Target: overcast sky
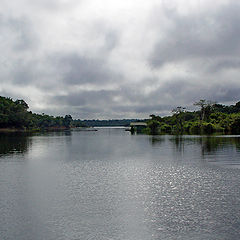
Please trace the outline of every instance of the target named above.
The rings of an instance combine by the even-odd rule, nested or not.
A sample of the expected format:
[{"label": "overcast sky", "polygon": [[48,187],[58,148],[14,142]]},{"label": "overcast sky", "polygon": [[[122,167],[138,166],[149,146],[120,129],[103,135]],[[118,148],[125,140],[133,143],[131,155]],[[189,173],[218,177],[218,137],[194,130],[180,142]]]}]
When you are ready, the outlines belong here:
[{"label": "overcast sky", "polygon": [[15,1],[1,0],[0,9],[0,95],[25,100],[33,112],[55,115],[71,114],[74,118],[91,119],[145,118],[152,114],[167,115],[175,106],[183,106],[191,109],[193,103],[201,99],[213,100],[220,103],[229,104],[240,100],[240,2],[235,0],[220,0],[216,1],[202,0],[98,0],[19,0]]}]

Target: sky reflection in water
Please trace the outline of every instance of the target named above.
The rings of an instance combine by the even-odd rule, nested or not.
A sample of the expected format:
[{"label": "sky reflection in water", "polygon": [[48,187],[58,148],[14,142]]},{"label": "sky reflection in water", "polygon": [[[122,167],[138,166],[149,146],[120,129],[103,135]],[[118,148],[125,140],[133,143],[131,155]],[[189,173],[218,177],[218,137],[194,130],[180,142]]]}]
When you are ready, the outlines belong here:
[{"label": "sky reflection in water", "polygon": [[130,135],[122,129],[101,129],[97,132],[80,132],[52,133],[29,136],[1,135],[0,140],[0,178],[2,182],[0,186],[0,235],[2,239],[114,239],[146,240],[151,239],[238,239],[240,235],[240,180],[239,176],[240,154],[240,141],[239,137],[161,136]]}]

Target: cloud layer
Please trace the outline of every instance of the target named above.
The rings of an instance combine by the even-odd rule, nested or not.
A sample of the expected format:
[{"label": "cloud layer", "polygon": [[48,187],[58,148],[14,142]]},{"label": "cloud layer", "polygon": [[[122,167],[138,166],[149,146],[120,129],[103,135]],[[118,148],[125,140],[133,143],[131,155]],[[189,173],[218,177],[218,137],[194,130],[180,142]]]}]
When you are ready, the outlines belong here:
[{"label": "cloud layer", "polygon": [[123,1],[71,0],[67,1],[63,0],[40,1],[20,0],[16,2],[3,0],[1,4],[0,15],[0,95],[9,96],[15,99],[25,99],[29,104],[32,111],[56,115],[70,114],[75,118],[87,119],[96,118],[102,119],[119,118],[145,118],[152,114],[166,115],[175,107],[180,105],[192,108],[192,104],[200,99],[207,99],[227,104],[240,100],[240,83],[239,79],[240,67],[240,44],[239,40],[240,32],[240,5],[237,1],[229,0],[220,0],[213,4],[205,0],[197,1],[174,0],[170,2],[165,0],[159,1],[153,0],[145,1],[141,0]]}]

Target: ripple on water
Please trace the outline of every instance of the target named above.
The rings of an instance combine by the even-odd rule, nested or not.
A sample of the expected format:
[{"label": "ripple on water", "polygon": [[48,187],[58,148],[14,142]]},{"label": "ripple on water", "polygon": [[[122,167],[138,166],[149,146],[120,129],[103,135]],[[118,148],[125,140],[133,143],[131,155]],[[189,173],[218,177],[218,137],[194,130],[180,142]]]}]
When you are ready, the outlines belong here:
[{"label": "ripple on water", "polygon": [[[111,239],[145,240],[166,239],[230,239],[234,240],[240,238],[240,185],[239,168],[229,168],[229,162],[238,164],[240,158],[238,140],[230,138],[215,138],[187,136],[180,138],[169,136],[158,136],[153,138],[149,136],[131,136],[120,129],[115,131],[100,130],[96,133],[74,133],[70,135],[53,135],[31,137],[31,144],[21,152],[13,154],[9,152],[0,157],[0,225],[0,239],[18,240],[39,239],[98,239],[102,240]],[[23,161],[14,161],[18,157]]]}]

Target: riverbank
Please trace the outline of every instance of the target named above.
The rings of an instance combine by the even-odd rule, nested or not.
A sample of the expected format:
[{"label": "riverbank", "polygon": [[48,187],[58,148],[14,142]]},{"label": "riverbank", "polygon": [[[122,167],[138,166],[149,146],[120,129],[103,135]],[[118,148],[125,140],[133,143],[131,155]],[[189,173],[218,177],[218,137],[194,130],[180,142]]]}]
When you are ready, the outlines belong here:
[{"label": "riverbank", "polygon": [[64,127],[51,127],[47,128],[40,128],[28,129],[24,128],[26,129],[18,128],[0,128],[0,133],[24,133],[31,132],[29,133],[36,132],[43,132],[47,131],[45,132],[58,131],[62,131],[71,130],[70,128]]},{"label": "riverbank", "polygon": [[0,133],[6,133],[10,132],[8,133],[13,132],[25,132],[27,131],[23,129],[9,128],[0,128]]}]

